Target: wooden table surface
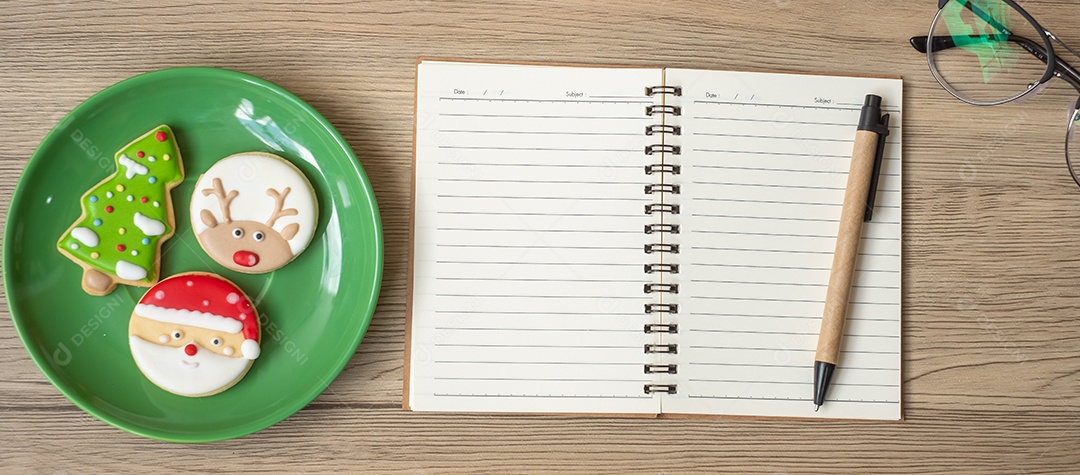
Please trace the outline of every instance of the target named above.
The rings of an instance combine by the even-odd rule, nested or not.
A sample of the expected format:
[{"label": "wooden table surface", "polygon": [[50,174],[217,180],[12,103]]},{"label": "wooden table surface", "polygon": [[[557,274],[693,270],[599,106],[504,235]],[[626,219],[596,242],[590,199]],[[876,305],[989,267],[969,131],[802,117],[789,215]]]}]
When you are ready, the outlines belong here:
[{"label": "wooden table surface", "polygon": [[[0,324],[0,468],[46,473],[179,470],[324,472],[338,470],[406,473],[560,471],[612,472],[873,473],[1075,473],[1080,462],[1080,244],[1080,189],[1070,180],[1063,159],[1066,108],[1077,94],[1061,80],[1025,103],[981,109],[953,99],[937,85],[907,38],[926,32],[936,7],[934,1],[752,0],[689,2],[670,0],[604,1],[492,1],[380,0],[357,2],[310,0],[274,1],[245,5],[209,0],[180,1],[166,5],[120,1],[6,1],[0,5],[0,198],[5,216],[16,182],[39,141],[70,110],[97,91],[139,73],[176,66],[212,65],[257,75],[285,87],[320,110],[351,144],[374,186],[383,219],[386,249],[383,287],[372,325],[354,357],[333,384],[309,406],[271,428],[237,440],[192,446],[145,439],[108,426],[79,410],[43,377],[19,341],[5,305]],[[906,418],[902,423],[720,420],[650,420],[596,417],[409,413],[401,409],[415,64],[417,56],[902,75],[905,82],[903,290],[903,396]],[[1074,27],[1080,4],[1063,0],[1022,1],[1028,11],[1068,42],[1080,46],[1080,33]]]}]

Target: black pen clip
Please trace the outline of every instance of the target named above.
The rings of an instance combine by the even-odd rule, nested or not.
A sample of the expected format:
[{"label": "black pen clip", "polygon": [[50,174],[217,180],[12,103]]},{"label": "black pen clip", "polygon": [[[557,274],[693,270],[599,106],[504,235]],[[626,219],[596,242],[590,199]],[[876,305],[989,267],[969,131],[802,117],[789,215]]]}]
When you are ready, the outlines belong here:
[{"label": "black pen clip", "polygon": [[870,221],[872,217],[879,179],[880,172],[882,165],[886,138],[889,134],[889,114],[880,115],[880,97],[875,95],[867,95],[860,119],[859,130],[867,130],[878,134],[878,141],[866,204],[866,210],[864,216],[864,222]]}]

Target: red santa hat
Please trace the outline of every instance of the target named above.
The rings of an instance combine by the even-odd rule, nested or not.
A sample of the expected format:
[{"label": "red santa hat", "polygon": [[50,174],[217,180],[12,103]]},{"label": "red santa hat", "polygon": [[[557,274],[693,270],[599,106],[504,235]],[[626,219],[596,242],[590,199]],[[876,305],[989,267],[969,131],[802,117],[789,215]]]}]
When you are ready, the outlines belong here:
[{"label": "red santa hat", "polygon": [[261,353],[259,343],[260,335],[258,318],[254,308],[247,296],[234,284],[220,276],[208,274],[182,274],[167,278],[150,288],[136,306],[135,313],[146,318],[163,322],[209,329],[230,334],[243,332],[244,341],[240,349],[242,357],[255,360]]}]

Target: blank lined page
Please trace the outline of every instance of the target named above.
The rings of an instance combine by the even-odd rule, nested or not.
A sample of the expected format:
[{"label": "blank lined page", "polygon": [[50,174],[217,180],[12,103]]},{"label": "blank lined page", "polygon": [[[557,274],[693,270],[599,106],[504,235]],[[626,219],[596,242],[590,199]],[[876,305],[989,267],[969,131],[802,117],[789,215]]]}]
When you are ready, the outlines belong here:
[{"label": "blank lined page", "polygon": [[[901,145],[901,80],[800,75],[678,70],[667,70],[667,84],[683,86],[683,95],[674,101],[683,107],[681,144],[683,173],[675,178],[681,185],[681,235],[679,313],[671,318],[679,323],[680,382],[677,395],[665,398],[662,412],[804,417],[900,419]],[[873,222],[865,224],[840,358],[826,404],[816,414],[812,402],[813,362],[855,132],[865,94],[882,95],[884,111],[892,114]]]},{"label": "blank lined page", "polygon": [[651,300],[644,292],[644,226],[652,221],[644,213],[647,183],[644,127],[653,122],[644,109],[655,101],[644,95],[644,87],[660,84],[660,69],[547,67],[424,61],[418,66],[413,289],[411,313],[409,404],[413,410],[531,412],[658,413],[660,397],[645,395],[645,344],[656,340],[642,330],[651,320],[642,307]]}]

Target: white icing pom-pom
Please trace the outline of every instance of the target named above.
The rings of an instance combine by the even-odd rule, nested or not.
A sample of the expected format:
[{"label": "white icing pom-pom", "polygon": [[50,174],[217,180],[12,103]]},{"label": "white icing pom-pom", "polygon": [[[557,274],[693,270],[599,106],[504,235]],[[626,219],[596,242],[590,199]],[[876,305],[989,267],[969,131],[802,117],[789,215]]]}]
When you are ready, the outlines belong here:
[{"label": "white icing pom-pom", "polygon": [[241,353],[244,358],[252,360],[256,359],[260,355],[261,351],[259,344],[255,340],[251,339],[245,339],[241,346]]}]

